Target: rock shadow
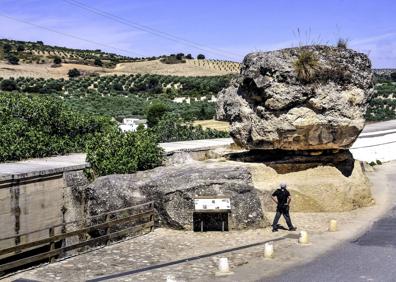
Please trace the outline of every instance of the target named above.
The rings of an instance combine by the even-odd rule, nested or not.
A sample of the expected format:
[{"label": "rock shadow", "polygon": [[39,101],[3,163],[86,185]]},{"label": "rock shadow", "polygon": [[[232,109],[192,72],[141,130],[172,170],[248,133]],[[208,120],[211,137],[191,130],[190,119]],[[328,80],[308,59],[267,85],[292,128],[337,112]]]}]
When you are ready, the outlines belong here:
[{"label": "rock shadow", "polygon": [[354,164],[355,160],[349,150],[342,150],[334,152],[334,150],[312,151],[298,151],[276,150],[251,150],[246,152],[231,153],[226,155],[227,159],[235,161],[259,163],[262,163],[274,169],[279,174],[283,174],[300,171],[321,166],[331,166],[337,168],[344,176],[348,177],[351,175],[354,168]]}]

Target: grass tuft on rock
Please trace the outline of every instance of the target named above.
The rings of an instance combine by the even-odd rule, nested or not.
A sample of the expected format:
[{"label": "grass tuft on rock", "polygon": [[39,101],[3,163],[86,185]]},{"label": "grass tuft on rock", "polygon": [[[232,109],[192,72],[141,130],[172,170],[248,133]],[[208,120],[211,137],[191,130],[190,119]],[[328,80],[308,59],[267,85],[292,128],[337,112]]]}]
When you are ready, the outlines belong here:
[{"label": "grass tuft on rock", "polygon": [[312,81],[314,79],[317,68],[318,69],[319,65],[319,61],[313,51],[307,50],[301,50],[296,61],[294,63],[294,68],[297,74],[298,79],[302,81],[303,82],[308,83]]},{"label": "grass tuft on rock", "polygon": [[337,47],[343,49],[347,49],[348,47],[348,40],[344,38],[340,38],[339,40],[338,38]]}]

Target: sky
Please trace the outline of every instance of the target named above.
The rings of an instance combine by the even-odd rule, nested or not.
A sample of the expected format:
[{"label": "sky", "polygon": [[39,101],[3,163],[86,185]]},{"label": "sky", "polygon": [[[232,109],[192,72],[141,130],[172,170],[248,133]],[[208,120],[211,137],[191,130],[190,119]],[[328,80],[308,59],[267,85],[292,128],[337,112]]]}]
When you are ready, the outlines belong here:
[{"label": "sky", "polygon": [[396,0],[390,0],[249,0],[201,0],[197,1],[165,0],[55,0],[48,1],[28,0],[0,0],[0,38],[33,41],[42,40],[45,44],[85,49],[100,49],[106,51],[136,57],[161,55],[181,52],[195,55],[202,53],[211,58],[241,61],[245,54],[256,51],[266,51],[309,44],[326,44],[335,45],[339,38],[347,39],[349,47],[369,55],[374,68],[396,68]]}]

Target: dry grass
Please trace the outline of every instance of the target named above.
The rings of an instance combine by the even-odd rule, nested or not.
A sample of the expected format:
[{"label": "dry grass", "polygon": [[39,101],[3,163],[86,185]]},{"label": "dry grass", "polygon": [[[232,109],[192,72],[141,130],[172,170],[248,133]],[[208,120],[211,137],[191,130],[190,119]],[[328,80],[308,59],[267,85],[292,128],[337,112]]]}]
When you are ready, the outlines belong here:
[{"label": "dry grass", "polygon": [[192,63],[188,61],[195,61],[193,60],[189,60],[185,63],[179,64],[166,64],[162,63],[158,60],[151,61],[137,62],[125,63],[121,63],[117,65],[115,69],[109,72],[113,74],[126,73],[139,73],[158,74],[165,75],[188,76],[207,76],[224,75],[236,72],[224,69],[224,70],[208,68],[203,65],[192,64]]},{"label": "dry grass", "polygon": [[315,74],[315,72],[318,68],[319,62],[317,58],[314,53],[314,52],[307,50],[301,50],[296,61],[294,63],[294,67],[297,74],[297,76],[301,81],[305,82],[309,82],[314,78]]},{"label": "dry grass", "polygon": [[43,78],[68,78],[67,74],[70,69],[75,68],[87,72],[95,72],[100,74],[106,72],[106,69],[98,67],[89,66],[76,64],[63,64],[59,67],[55,68],[51,68],[51,64],[26,64],[12,65],[0,62],[0,76],[5,78],[14,77],[18,77],[22,76],[26,77]]},{"label": "dry grass", "polygon": [[217,130],[222,131],[226,131],[228,132],[230,127],[228,122],[212,120],[196,120],[198,121],[194,121],[194,125],[200,125],[204,128],[216,129]]}]

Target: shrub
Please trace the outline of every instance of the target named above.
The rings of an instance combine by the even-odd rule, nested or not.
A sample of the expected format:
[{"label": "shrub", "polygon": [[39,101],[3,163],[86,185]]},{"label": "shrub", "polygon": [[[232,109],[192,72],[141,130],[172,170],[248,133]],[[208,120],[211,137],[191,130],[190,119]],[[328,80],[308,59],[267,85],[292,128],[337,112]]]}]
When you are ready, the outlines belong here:
[{"label": "shrub", "polygon": [[315,55],[313,51],[305,50],[300,50],[297,59],[294,63],[294,68],[297,74],[298,79],[305,83],[311,82],[315,75],[315,71],[317,70],[319,63],[319,62]]},{"label": "shrub", "polygon": [[376,160],[376,164],[378,165],[382,165],[382,162],[380,160]]},{"label": "shrub", "polygon": [[160,59],[160,62],[167,64],[177,64],[184,63],[186,62],[181,55],[181,57],[180,57],[173,55],[172,56],[168,56]]},{"label": "shrub", "polygon": [[75,68],[71,69],[68,71],[68,75],[70,79],[71,78],[79,77],[81,74],[79,70]]},{"label": "shrub", "polygon": [[164,104],[160,102],[155,102],[148,107],[146,116],[147,120],[147,124],[149,128],[156,126],[161,119],[164,114],[169,111],[168,107]]},{"label": "shrub", "polygon": [[375,166],[376,164],[376,162],[372,161],[368,164],[371,166]]},{"label": "shrub", "polygon": [[8,53],[12,51],[12,45],[11,45],[7,43],[3,45],[3,49],[4,53]]},{"label": "shrub", "polygon": [[112,86],[113,89],[117,91],[123,91],[124,89],[123,90],[123,85],[121,83],[117,82],[118,83],[113,83]]},{"label": "shrub", "polygon": [[184,58],[184,54],[183,53],[180,53],[176,54],[176,59],[178,60],[182,60]]},{"label": "shrub", "polygon": [[49,97],[31,96],[13,93],[0,93],[0,162],[13,160],[17,160],[36,157],[43,157],[63,154],[75,152],[83,152],[88,141],[97,133],[101,133],[117,127],[109,118],[95,117],[74,112],[65,107],[61,100]]},{"label": "shrub", "polygon": [[337,46],[338,48],[347,49],[348,44],[348,40],[344,38],[340,38],[337,43]]},{"label": "shrub", "polygon": [[190,54],[188,54],[184,57],[187,59],[193,59],[192,55]]},{"label": "shrub", "polygon": [[5,91],[12,91],[17,90],[17,85],[15,81],[16,80],[7,79],[5,79],[1,81],[0,86],[0,90]]},{"label": "shrub", "polygon": [[18,45],[17,47],[17,51],[20,52],[21,52],[25,51],[25,47],[22,45]]},{"label": "shrub", "polygon": [[103,134],[99,134],[88,143],[87,150],[87,161],[90,163],[93,176],[98,176],[112,174],[124,174],[136,172],[136,171],[150,169],[155,167],[161,165],[163,158],[163,151],[158,145],[157,138],[151,132],[141,129],[135,132],[128,132],[124,133],[118,130],[113,130]]},{"label": "shrub", "polygon": [[61,58],[57,56],[57,57],[54,58],[53,61],[54,64],[58,65],[62,63],[62,59]]},{"label": "shrub", "polygon": [[10,64],[14,65],[18,65],[19,61],[19,58],[14,55],[10,55],[6,57],[8,58],[7,59]]},{"label": "shrub", "polygon": [[205,59],[205,55],[201,54],[198,54],[197,58],[198,60],[202,60]]},{"label": "shrub", "polygon": [[396,72],[392,72],[390,75],[390,77],[392,81],[396,81]]},{"label": "shrub", "polygon": [[94,65],[97,66],[103,66],[103,65],[102,61],[98,58],[96,58],[94,62]]}]

